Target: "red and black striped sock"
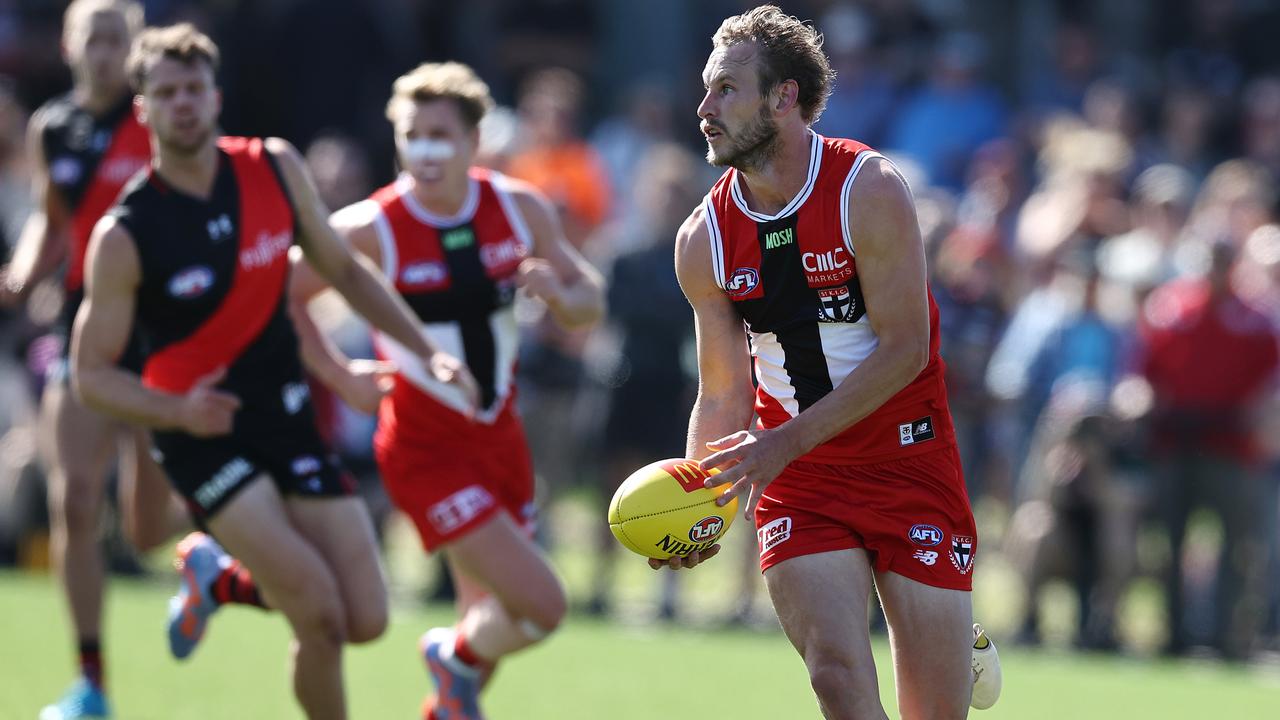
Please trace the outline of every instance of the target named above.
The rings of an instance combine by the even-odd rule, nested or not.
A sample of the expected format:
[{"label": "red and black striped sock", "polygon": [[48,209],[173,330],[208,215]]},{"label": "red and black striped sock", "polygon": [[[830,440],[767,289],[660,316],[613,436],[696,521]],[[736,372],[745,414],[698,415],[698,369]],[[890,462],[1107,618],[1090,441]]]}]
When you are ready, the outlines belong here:
[{"label": "red and black striped sock", "polygon": [[81,639],[78,646],[78,650],[81,675],[98,689],[103,689],[104,670],[101,652],[101,644],[97,638],[91,639]]},{"label": "red and black striped sock", "polygon": [[212,594],[216,602],[220,604],[240,604],[249,605],[265,609],[267,606],[252,578],[250,571],[237,560],[233,560],[220,574],[213,584]]}]

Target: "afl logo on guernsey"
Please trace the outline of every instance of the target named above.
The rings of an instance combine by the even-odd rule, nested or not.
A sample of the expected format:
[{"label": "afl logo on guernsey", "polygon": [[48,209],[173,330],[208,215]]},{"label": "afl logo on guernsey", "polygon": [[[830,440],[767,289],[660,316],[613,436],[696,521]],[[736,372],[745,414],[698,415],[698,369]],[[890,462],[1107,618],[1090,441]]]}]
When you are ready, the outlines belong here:
[{"label": "afl logo on guernsey", "polygon": [[943,533],[938,527],[930,524],[916,524],[911,527],[908,534],[909,539],[914,543],[924,546],[929,547],[935,546],[941,543],[943,539]]},{"label": "afl logo on guernsey", "polygon": [[199,297],[211,288],[214,283],[215,277],[213,272],[209,267],[201,265],[187,268],[174,275],[168,282],[167,289],[170,296],[179,299],[193,299]]},{"label": "afl logo on guernsey", "polygon": [[736,297],[746,296],[759,285],[759,273],[753,268],[744,268],[735,269],[725,284],[725,289],[732,295]]},{"label": "afl logo on guernsey", "polygon": [[413,288],[429,287],[444,283],[447,278],[447,270],[444,264],[438,261],[420,261],[405,266],[400,273],[400,282],[405,286]]}]

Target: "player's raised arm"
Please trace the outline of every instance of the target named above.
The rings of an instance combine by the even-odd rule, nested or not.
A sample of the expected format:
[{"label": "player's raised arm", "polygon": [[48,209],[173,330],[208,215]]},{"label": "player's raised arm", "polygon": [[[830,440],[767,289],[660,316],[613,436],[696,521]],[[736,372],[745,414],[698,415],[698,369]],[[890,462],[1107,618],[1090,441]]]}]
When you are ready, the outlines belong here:
[{"label": "player's raised arm", "polygon": [[186,395],[175,395],[151,390],[143,386],[138,375],[116,366],[131,334],[136,290],[141,278],[140,263],[136,247],[128,232],[113,218],[109,216],[99,221],[91,238],[86,263],[86,297],[76,317],[72,341],[72,379],[76,392],[89,407],[133,423],[161,429],[180,429],[198,437],[230,433],[234,413],[241,403],[234,396],[213,389],[223,371],[201,378]]},{"label": "player's raised arm", "polygon": [[23,227],[9,264],[0,270],[0,305],[12,305],[22,301],[39,282],[53,273],[66,256],[70,245],[68,214],[52,184],[44,149],[45,115],[37,112],[31,120],[27,133],[27,151],[31,161],[31,175],[32,210]]},{"label": "player's raised arm", "polygon": [[438,351],[419,330],[412,312],[404,301],[388,285],[367,257],[352,252],[329,224],[327,211],[299,153],[290,143],[276,138],[268,138],[265,146],[277,160],[290,196],[295,203],[300,234],[299,242],[308,263],[368,321],[423,358],[437,379],[460,386],[470,399],[473,408],[478,404],[479,390],[470,373],[458,359]]},{"label": "player's raised arm", "polygon": [[605,313],[604,283],[600,273],[568,242],[556,212],[545,197],[533,188],[523,183],[514,183],[512,193],[533,237],[532,256],[522,262],[519,269],[518,283],[530,294],[544,301],[558,322],[567,327],[585,326],[597,322]]}]

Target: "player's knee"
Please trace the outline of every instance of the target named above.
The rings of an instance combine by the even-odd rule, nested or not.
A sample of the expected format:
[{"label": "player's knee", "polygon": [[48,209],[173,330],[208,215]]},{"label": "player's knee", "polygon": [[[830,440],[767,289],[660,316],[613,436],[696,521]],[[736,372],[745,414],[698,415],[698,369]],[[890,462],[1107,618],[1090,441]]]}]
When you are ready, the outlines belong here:
[{"label": "player's knee", "polygon": [[305,602],[293,623],[300,643],[307,644],[319,644],[327,646],[340,646],[346,642],[348,637],[346,621],[341,603],[335,598],[309,600]]},{"label": "player's knee", "polygon": [[97,534],[101,509],[100,494],[83,490],[89,485],[86,477],[69,476],[65,480],[65,486],[50,498],[50,509],[55,521],[62,525],[70,535],[87,534]]},{"label": "player's knee", "polygon": [[350,611],[347,626],[347,641],[355,644],[370,642],[380,637],[385,631],[388,625],[388,610],[385,598],[380,602],[366,602]]},{"label": "player's knee", "polygon": [[822,647],[805,652],[805,661],[809,674],[812,687],[819,697],[826,698],[846,693],[855,683],[857,668],[851,654],[841,652],[836,648]]},{"label": "player's knee", "polygon": [[551,583],[549,587],[543,591],[531,606],[530,612],[526,613],[522,619],[541,631],[543,638],[557,628],[567,612],[567,599],[564,590],[560,582],[556,581]]}]

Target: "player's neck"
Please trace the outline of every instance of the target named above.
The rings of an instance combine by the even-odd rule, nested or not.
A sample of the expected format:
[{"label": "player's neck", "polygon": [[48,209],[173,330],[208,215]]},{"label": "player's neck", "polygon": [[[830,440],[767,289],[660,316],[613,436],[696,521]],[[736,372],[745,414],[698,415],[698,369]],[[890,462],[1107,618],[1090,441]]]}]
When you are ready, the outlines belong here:
[{"label": "player's neck", "polygon": [[72,92],[72,100],[76,105],[95,116],[103,115],[117,106],[125,97],[128,89],[122,86],[98,87],[92,87],[87,84],[82,83],[74,86]]},{"label": "player's neck", "polygon": [[469,179],[465,179],[461,182],[449,184],[437,183],[435,187],[429,189],[422,183],[415,180],[413,184],[412,193],[414,198],[422,208],[435,215],[443,217],[451,217],[457,215],[461,210],[467,198],[470,185]]},{"label": "player's neck", "polygon": [[780,131],[778,151],[771,160],[759,167],[739,171],[739,181],[746,200],[752,210],[769,216],[784,209],[801,190],[807,182],[811,155],[811,134],[807,126],[800,125]]},{"label": "player's neck", "polygon": [[212,137],[205,146],[193,153],[181,153],[168,150],[153,141],[153,170],[166,184],[183,193],[199,198],[206,199],[211,196],[219,167],[216,137]]}]

